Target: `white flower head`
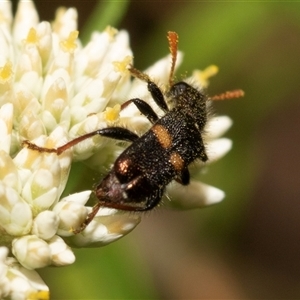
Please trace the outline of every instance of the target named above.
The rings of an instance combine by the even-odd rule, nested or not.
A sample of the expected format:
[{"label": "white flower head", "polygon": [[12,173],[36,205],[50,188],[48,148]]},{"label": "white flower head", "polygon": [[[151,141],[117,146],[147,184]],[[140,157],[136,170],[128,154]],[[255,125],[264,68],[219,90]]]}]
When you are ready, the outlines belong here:
[{"label": "white flower head", "polygon": [[[140,133],[150,124],[133,105],[121,111],[121,103],[137,96],[152,105],[153,101],[144,82],[137,79],[132,80],[128,69],[134,59],[129,44],[128,33],[108,27],[102,32],[95,32],[86,46],[81,45],[77,28],[77,13],[75,9],[59,9],[53,23],[40,22],[32,0],[19,1],[15,19],[11,12],[11,1],[0,1],[0,137],[0,245],[5,247],[0,249],[0,298],[10,297],[14,299],[36,299],[49,297],[49,290],[39,277],[35,270],[49,265],[60,266],[72,264],[76,259],[71,247],[96,247],[108,244],[124,236],[139,224],[142,215],[101,207],[86,229],[75,236],[73,231],[80,227],[92,209],[87,203],[93,190],[79,191],[69,195],[63,194],[73,175],[71,168],[73,162],[82,161],[99,170],[107,170],[124,148],[113,140],[98,136],[91,137],[60,153],[42,150],[38,147],[55,149],[80,136],[116,124]],[[180,207],[187,208],[199,207],[221,201],[224,196],[224,192],[194,180],[186,190],[180,189],[173,182],[168,188],[168,193]],[[211,119],[207,127],[207,144],[212,162],[218,159],[231,149],[231,140],[219,137],[231,126],[231,120],[225,116]],[[144,72],[163,88],[168,85],[170,58],[170,54]],[[217,72],[215,66],[196,72],[189,80],[205,88],[209,77]],[[36,148],[22,147],[22,142],[29,140]],[[8,248],[15,257],[8,257]],[[161,110],[153,105],[155,110],[161,115]],[[182,60],[179,52],[177,63]]]},{"label": "white flower head", "polygon": [[48,288],[35,270],[30,270],[20,265],[20,263],[14,258],[8,256],[8,249],[5,247],[0,247],[0,298],[3,299],[49,299],[49,288]]}]

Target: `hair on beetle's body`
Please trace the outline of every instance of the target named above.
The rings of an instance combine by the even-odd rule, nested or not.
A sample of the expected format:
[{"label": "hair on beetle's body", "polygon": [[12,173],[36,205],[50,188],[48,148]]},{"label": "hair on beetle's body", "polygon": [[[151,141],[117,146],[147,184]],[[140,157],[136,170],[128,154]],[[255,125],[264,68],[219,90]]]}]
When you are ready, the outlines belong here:
[{"label": "hair on beetle's body", "polygon": [[[175,179],[180,183],[184,185],[189,184],[190,176],[189,177],[188,165],[196,159],[207,160],[204,144],[202,140],[201,133],[206,123],[206,97],[200,92],[184,82],[180,82],[172,86],[169,92],[170,99],[176,103],[173,109],[169,111],[160,119],[156,116],[153,118],[148,118],[152,121],[153,125],[147,132],[140,137],[137,136],[132,139],[132,144],[126,149],[120,155],[115,162],[112,169],[96,188],[96,195],[100,202],[105,206],[126,210],[139,211],[150,210],[158,204],[164,192],[166,185]],[[188,101],[195,103],[195,105],[187,105]],[[154,116],[154,112],[151,107],[151,114]]]},{"label": "hair on beetle's body", "polygon": [[[132,75],[147,83],[148,90],[156,104],[166,113],[160,119],[148,103],[138,98],[126,101],[120,108],[125,109],[132,102],[143,115],[147,117],[152,126],[147,132],[140,136],[125,128],[119,127],[110,127],[97,130],[79,137],[56,149],[49,149],[38,146],[27,141],[24,142],[29,148],[43,152],[56,152],[58,155],[80,142],[95,135],[99,135],[119,140],[128,141],[133,143],[119,155],[108,174],[104,178],[95,188],[95,193],[99,201],[93,208],[80,228],[73,231],[76,233],[81,232],[91,221],[101,207],[107,207],[130,211],[145,211],[154,208],[160,201],[167,185],[174,180],[183,185],[188,185],[190,181],[188,166],[197,159],[204,162],[208,159],[202,136],[203,131],[207,121],[207,107],[208,99],[202,92],[185,82],[172,83],[177,53],[178,35],[174,32],[169,32],[168,37],[172,60],[170,75],[169,89],[164,95],[157,85],[145,74],[132,67],[128,68]],[[215,97],[219,99],[241,96],[241,91],[235,91]],[[166,104],[165,95],[172,104],[171,110]]]}]

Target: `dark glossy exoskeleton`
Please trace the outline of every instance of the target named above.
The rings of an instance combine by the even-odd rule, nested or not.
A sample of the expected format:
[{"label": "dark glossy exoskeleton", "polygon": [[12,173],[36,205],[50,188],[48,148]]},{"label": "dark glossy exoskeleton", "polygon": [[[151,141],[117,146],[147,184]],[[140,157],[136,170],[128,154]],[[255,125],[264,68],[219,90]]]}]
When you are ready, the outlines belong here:
[{"label": "dark glossy exoskeleton", "polygon": [[[77,138],[56,149],[50,149],[39,147],[27,141],[24,143],[30,148],[40,151],[61,153],[80,142],[95,135],[99,135],[119,140],[133,142],[116,160],[111,170],[95,188],[95,193],[99,201],[80,228],[73,232],[77,233],[81,231],[91,222],[101,206],[130,211],[144,211],[152,209],[160,202],[166,186],[174,179],[183,185],[188,185],[190,181],[188,166],[197,159],[204,162],[208,159],[204,143],[202,139],[202,133],[207,121],[207,106],[208,98],[196,88],[184,82],[173,83],[172,79],[176,61],[178,38],[176,32],[169,32],[168,37],[172,60],[170,75],[169,90],[164,94],[154,82],[145,74],[132,67],[129,70],[132,75],[146,82],[149,91],[157,105],[166,113],[160,119],[148,103],[138,98],[126,101],[120,108],[124,109],[131,103],[135,105],[142,114],[148,118],[152,126],[146,133],[140,136],[122,127],[112,127],[100,129]],[[241,90],[224,94],[214,99],[220,99],[241,96]],[[171,110],[166,103],[165,96],[172,105]]]},{"label": "dark glossy exoskeleton", "polygon": [[[145,134],[140,137],[132,135],[131,141],[133,142],[117,159],[114,164],[112,169],[97,187],[96,192],[97,197],[103,206],[116,208],[124,210],[142,211],[149,210],[156,206],[159,202],[164,192],[166,185],[175,179],[183,185],[189,184],[190,178],[188,169],[188,165],[196,159],[201,159],[204,163],[207,159],[205,148],[201,135],[207,119],[206,98],[201,92],[184,82],[180,82],[173,85],[168,94],[171,101],[175,104],[174,108],[167,112],[160,120],[149,105],[139,99],[130,100],[137,105],[144,115],[146,115],[153,125]],[[157,104],[160,104],[157,95],[163,99],[161,92],[156,85],[151,82],[148,85],[149,90]],[[165,111],[167,107],[163,101]]]}]

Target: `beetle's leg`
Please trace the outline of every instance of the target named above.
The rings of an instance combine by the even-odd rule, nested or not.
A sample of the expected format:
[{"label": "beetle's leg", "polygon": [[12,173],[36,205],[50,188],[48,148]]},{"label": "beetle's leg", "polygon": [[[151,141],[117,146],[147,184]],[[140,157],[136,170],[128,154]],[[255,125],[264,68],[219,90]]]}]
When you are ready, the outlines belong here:
[{"label": "beetle's leg", "polygon": [[65,151],[83,141],[96,135],[98,135],[114,139],[132,142],[139,138],[139,136],[131,131],[125,128],[119,127],[108,127],[91,132],[76,138],[65,144],[59,147],[55,148],[47,148],[38,146],[31,142],[27,140],[23,141],[22,145],[26,145],[29,149],[35,150],[41,152],[53,153],[57,153],[57,155],[59,155]]},{"label": "beetle's leg", "polygon": [[121,105],[121,109],[122,109],[126,108],[129,104],[134,103],[135,105],[142,114],[147,117],[149,121],[153,124],[159,119],[159,118],[150,105],[145,102],[145,101],[138,98],[134,98],[136,99],[132,99],[125,102]]}]

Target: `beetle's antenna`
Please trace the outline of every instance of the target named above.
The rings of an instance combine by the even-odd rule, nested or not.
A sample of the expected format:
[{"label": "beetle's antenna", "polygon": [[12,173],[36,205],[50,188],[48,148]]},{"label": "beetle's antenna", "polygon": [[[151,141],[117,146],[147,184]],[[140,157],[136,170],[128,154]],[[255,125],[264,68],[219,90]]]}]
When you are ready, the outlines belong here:
[{"label": "beetle's antenna", "polygon": [[230,99],[243,97],[245,93],[244,92],[243,90],[237,89],[239,90],[234,90],[225,92],[220,94],[209,97],[209,100],[215,101],[219,101],[226,100]]},{"label": "beetle's antenna", "polygon": [[173,84],[173,79],[175,67],[177,57],[178,47],[178,35],[176,32],[170,31],[169,31],[167,36],[169,44],[169,48],[171,55],[172,60],[171,62],[171,66],[169,80],[169,85],[172,86]]},{"label": "beetle's antenna", "polygon": [[150,77],[146,74],[142,72],[135,68],[131,65],[128,69],[130,71],[131,75],[139,79],[148,83],[152,81],[151,80]]}]

